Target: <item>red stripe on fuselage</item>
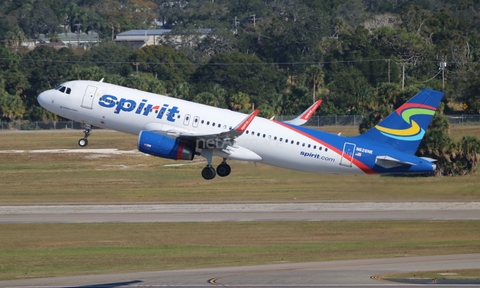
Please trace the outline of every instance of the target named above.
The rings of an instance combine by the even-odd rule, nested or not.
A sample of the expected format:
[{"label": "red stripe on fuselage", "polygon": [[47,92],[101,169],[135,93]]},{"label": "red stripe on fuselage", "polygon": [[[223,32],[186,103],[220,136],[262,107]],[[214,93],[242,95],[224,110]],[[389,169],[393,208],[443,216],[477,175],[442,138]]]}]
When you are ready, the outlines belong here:
[{"label": "red stripe on fuselage", "polygon": [[[277,121],[273,121],[276,123],[291,130],[309,138],[310,139],[332,150],[336,153],[342,157],[343,152],[342,154],[342,151],[335,147],[307,133],[297,129],[282,122]],[[353,160],[353,164],[355,165],[365,173],[368,174],[378,174],[369,167],[357,159],[352,154]],[[343,158],[350,162],[350,159],[349,159],[344,156],[343,157]]]}]

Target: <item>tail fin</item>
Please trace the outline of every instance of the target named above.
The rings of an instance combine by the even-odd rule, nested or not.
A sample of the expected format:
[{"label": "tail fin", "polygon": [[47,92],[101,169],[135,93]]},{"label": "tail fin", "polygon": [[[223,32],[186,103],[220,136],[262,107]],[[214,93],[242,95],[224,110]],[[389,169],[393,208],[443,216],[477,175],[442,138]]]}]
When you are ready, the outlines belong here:
[{"label": "tail fin", "polygon": [[444,93],[437,91],[428,89],[424,89],[404,104],[373,128],[358,137],[367,139],[379,143],[391,146],[403,152],[413,154],[415,153],[432,119],[435,112],[439,105]]}]

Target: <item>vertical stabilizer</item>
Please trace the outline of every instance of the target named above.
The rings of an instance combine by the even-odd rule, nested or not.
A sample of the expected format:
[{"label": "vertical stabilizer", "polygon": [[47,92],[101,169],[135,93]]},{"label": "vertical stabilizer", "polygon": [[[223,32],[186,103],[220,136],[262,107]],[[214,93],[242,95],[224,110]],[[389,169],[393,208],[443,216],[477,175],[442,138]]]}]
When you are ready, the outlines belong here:
[{"label": "vertical stabilizer", "polygon": [[444,93],[442,92],[428,89],[424,89],[416,95],[371,129],[364,134],[358,137],[379,143],[391,146],[403,152],[413,154],[415,153],[432,119],[435,112],[439,105]]}]

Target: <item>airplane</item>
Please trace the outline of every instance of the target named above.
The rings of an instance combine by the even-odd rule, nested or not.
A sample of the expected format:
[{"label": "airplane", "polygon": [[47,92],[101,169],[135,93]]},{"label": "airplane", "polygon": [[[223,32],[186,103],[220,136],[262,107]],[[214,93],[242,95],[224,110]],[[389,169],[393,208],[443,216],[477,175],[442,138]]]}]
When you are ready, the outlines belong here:
[{"label": "airplane", "polygon": [[[303,172],[338,174],[395,174],[432,173],[436,168],[435,160],[414,155],[443,96],[443,92],[427,89],[421,91],[378,124],[362,135],[354,136],[343,136],[301,126],[311,117],[322,101],[320,99],[298,117],[290,121],[278,121],[257,116],[258,110],[253,111],[250,115],[211,106],[106,83],[102,81],[77,80],[66,82],[53,89],[45,91],[38,95],[37,100],[42,107],[62,117],[85,123],[84,137],[78,143],[82,148],[87,145],[92,126],[138,135],[137,149],[144,153],[163,158],[178,160],[192,160],[196,156],[203,156],[207,161],[207,165],[202,169],[201,176],[208,181],[218,176],[225,177],[232,172],[227,160],[251,161]],[[223,159],[216,169],[212,166],[213,156],[217,156]]]}]

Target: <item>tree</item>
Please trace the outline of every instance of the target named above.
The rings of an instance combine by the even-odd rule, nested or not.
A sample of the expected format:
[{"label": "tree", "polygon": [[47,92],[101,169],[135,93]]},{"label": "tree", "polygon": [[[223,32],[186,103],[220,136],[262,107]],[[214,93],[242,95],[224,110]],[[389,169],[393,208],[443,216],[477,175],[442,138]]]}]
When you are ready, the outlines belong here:
[{"label": "tree", "polygon": [[197,81],[196,87],[198,92],[205,91],[209,91],[213,85],[218,84],[226,90],[228,95],[232,95],[236,93],[242,92],[250,96],[251,100],[257,106],[269,101],[270,95],[283,92],[286,82],[286,78],[282,71],[275,70],[270,66],[264,64],[256,55],[248,55],[238,52],[234,52],[229,54],[219,54],[212,57],[209,62],[199,67],[196,71],[192,78]]},{"label": "tree", "polygon": [[234,111],[240,111],[244,112],[251,107],[250,97],[246,94],[242,92],[238,92],[229,97],[228,102],[229,109],[233,110]]},{"label": "tree", "polygon": [[191,85],[187,82],[181,82],[175,86],[172,92],[172,96],[176,98],[190,100],[191,98],[190,96],[192,89]]},{"label": "tree", "polygon": [[30,116],[34,119],[38,117],[48,117],[54,114],[35,114],[34,111],[40,112],[41,110],[34,109],[34,107],[38,107],[37,98],[38,94],[48,89],[52,89],[62,82],[69,80],[70,75],[73,65],[77,58],[69,48],[62,48],[58,50],[51,47],[43,46],[39,46],[25,55],[21,64],[21,72],[24,73],[30,84],[30,86],[25,92],[25,98],[23,99]]},{"label": "tree", "polygon": [[93,47],[89,50],[82,56],[82,60],[86,62],[88,66],[96,66],[103,67],[107,73],[112,74],[119,74],[125,76],[127,76],[133,72],[133,67],[131,59],[134,50],[131,46],[118,44],[114,42],[108,41],[99,44]]},{"label": "tree", "polygon": [[11,95],[6,92],[4,83],[3,79],[0,79],[0,117],[4,120],[15,120],[23,117],[25,113],[25,107],[23,102],[21,98],[17,95]]},{"label": "tree", "polygon": [[199,103],[212,106],[219,107],[226,107],[225,103],[225,99],[222,98],[217,96],[210,92],[201,92],[194,97],[193,101]]},{"label": "tree", "polygon": [[144,47],[135,51],[130,58],[132,63],[136,62],[140,63],[139,70],[151,73],[153,77],[157,78],[166,82],[167,84],[167,90],[171,91],[178,83],[185,82],[195,70],[194,66],[184,53],[176,51],[171,46],[160,46],[155,45]]}]

